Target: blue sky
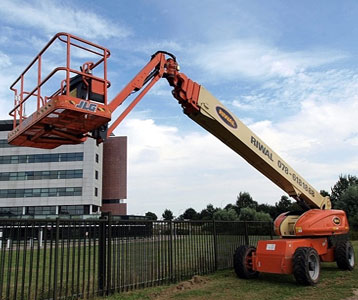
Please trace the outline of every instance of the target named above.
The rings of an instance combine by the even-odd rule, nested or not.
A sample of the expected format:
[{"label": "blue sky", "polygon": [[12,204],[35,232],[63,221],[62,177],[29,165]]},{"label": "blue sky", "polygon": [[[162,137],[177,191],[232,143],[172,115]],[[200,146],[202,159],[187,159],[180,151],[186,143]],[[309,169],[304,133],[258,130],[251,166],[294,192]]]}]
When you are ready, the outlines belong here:
[{"label": "blue sky", "polygon": [[[357,127],[358,105],[358,54],[357,23],[358,5],[356,1],[139,1],[14,1],[1,0],[0,5],[0,90],[1,118],[5,118],[13,103],[9,86],[37,53],[56,32],[66,31],[92,41],[111,49],[109,76],[111,81],[110,96],[114,96],[147,62],[152,54],[158,50],[172,51],[177,57],[183,73],[204,86],[242,120],[308,181],[318,189],[330,189],[340,174],[358,174],[358,131]],[[260,203],[273,203],[278,201],[283,192],[229,149],[182,114],[180,107],[172,97],[168,85],[163,79],[116,130],[117,135],[128,135],[128,212],[139,215],[151,210],[161,214],[165,208],[170,208],[176,216],[189,206],[199,210],[211,203],[219,207],[234,202],[239,191],[247,191]]]}]

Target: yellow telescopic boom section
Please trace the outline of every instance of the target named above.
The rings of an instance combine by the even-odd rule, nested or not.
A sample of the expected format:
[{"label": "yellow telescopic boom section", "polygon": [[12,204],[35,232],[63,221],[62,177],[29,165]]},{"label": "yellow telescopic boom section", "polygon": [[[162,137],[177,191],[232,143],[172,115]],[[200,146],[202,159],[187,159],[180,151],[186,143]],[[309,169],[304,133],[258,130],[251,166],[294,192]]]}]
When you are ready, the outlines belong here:
[{"label": "yellow telescopic boom section", "polygon": [[268,146],[244,124],[236,117],[219,101],[201,85],[197,104],[200,109],[199,113],[188,114],[190,118],[214,135],[233,150],[241,156],[254,167],[291,196],[297,200],[303,200],[310,208],[327,209],[331,209],[331,203],[329,197],[324,197],[305,180],[277,154]]}]

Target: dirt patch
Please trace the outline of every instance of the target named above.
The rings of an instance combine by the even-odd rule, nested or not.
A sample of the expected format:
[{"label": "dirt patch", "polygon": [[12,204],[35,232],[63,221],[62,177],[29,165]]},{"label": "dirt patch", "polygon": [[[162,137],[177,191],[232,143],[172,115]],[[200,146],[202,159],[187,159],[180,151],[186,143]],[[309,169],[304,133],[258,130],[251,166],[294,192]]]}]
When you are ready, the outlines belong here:
[{"label": "dirt patch", "polygon": [[195,275],[191,279],[187,281],[181,282],[175,286],[164,290],[158,293],[156,293],[150,296],[150,299],[155,300],[165,300],[169,299],[172,295],[179,293],[183,291],[194,289],[199,289],[205,285],[208,281],[207,279],[197,275]]},{"label": "dirt patch", "polygon": [[353,293],[354,295],[345,299],[346,300],[358,300],[358,289],[353,290]]}]

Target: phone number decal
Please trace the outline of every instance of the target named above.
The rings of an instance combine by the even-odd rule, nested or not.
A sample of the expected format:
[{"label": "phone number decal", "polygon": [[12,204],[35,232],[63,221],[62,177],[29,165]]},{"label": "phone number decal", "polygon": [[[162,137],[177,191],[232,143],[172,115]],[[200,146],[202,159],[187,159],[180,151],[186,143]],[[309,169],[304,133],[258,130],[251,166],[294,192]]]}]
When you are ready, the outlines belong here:
[{"label": "phone number decal", "polygon": [[315,193],[313,189],[298,176],[294,173],[289,171],[288,167],[282,162],[279,159],[277,162],[278,167],[286,174],[291,176],[293,181],[295,182],[306,191],[311,195],[314,197],[315,195]]}]

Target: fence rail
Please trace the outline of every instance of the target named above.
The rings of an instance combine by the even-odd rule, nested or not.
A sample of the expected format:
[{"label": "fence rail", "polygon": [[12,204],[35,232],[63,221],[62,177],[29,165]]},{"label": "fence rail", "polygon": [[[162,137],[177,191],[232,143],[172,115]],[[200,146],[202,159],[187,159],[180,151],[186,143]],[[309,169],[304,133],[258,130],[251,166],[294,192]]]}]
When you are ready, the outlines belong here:
[{"label": "fence rail", "polygon": [[137,221],[115,220],[110,216],[99,220],[70,220],[66,219],[46,220],[26,220],[12,219],[0,220],[0,299],[62,299],[91,298],[98,295],[103,295],[183,280],[197,274],[207,274],[219,269],[231,268],[233,252],[241,244],[256,244],[258,240],[272,238],[272,223],[268,222],[185,221]]}]

